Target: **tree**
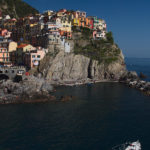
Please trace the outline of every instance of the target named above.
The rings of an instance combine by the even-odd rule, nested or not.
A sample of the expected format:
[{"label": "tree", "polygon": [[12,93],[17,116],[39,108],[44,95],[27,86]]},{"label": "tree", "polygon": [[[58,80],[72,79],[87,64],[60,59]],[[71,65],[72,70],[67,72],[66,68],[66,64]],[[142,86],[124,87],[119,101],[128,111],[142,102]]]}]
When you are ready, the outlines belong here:
[{"label": "tree", "polygon": [[114,44],[114,40],[112,32],[108,32],[106,35],[107,41],[112,44]]}]

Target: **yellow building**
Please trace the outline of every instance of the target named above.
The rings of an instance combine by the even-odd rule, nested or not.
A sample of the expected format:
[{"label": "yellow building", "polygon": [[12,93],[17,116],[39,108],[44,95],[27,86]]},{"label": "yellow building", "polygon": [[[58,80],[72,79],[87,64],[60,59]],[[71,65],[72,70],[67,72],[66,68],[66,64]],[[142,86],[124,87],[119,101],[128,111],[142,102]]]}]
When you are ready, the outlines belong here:
[{"label": "yellow building", "polygon": [[80,26],[80,20],[78,18],[74,18],[72,22],[72,25],[75,26]]},{"label": "yellow building", "polygon": [[29,44],[22,44],[18,46],[17,49],[18,50],[22,50],[22,52],[28,52],[35,49],[36,48]]},{"label": "yellow building", "polygon": [[18,44],[17,43],[12,41],[12,42],[9,43],[8,47],[8,51],[11,52],[16,51]]},{"label": "yellow building", "polygon": [[62,27],[61,25],[60,30],[62,31],[71,32],[72,31],[71,26],[72,26],[71,21],[65,20],[61,20]]},{"label": "yellow building", "polygon": [[51,10],[47,11],[47,15],[50,16],[52,16],[53,12],[54,11],[49,11]]},{"label": "yellow building", "polygon": [[4,42],[0,43],[0,47],[3,47],[8,49],[8,52],[11,52],[16,51],[17,47],[18,46],[16,42],[12,41],[10,42]]}]

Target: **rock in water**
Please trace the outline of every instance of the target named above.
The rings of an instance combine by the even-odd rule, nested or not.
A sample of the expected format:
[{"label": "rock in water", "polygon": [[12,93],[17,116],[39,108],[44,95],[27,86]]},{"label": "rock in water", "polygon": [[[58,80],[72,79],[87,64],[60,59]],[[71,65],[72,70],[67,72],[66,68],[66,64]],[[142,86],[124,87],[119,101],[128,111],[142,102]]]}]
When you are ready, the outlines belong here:
[{"label": "rock in water", "polygon": [[139,77],[142,79],[146,79],[147,77],[148,76],[144,75],[141,71]]}]

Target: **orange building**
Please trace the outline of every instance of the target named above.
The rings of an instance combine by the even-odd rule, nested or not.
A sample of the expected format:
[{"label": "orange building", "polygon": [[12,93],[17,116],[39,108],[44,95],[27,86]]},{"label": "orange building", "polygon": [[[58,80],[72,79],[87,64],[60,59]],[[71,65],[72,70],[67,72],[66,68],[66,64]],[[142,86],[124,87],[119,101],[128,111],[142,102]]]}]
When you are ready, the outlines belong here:
[{"label": "orange building", "polygon": [[90,29],[93,29],[94,27],[94,20],[91,18],[86,18],[86,27]]},{"label": "orange building", "polygon": [[86,25],[86,18],[82,17],[83,18],[79,18],[79,26],[81,27],[85,27]]},{"label": "orange building", "polygon": [[60,30],[60,35],[66,37],[66,39],[71,39],[72,37],[72,32],[69,32]]}]

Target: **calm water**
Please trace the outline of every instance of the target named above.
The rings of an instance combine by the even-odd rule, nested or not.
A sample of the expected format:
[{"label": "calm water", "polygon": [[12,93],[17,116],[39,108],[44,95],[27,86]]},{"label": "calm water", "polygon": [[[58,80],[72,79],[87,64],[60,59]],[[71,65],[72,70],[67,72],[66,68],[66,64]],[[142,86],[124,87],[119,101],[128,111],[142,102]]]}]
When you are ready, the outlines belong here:
[{"label": "calm water", "polygon": [[[41,104],[8,105],[7,106],[1,105],[0,108],[0,150],[71,150],[110,150],[114,146],[129,141],[134,141],[139,139],[142,144],[144,150],[149,150],[150,144],[150,98],[143,95],[134,89],[130,89],[123,85],[116,83],[102,83],[90,86],[70,87],[58,88],[56,93],[58,98],[62,95],[72,95],[76,97],[75,100],[68,102],[60,102]],[[137,64],[137,68],[143,65],[145,64]],[[138,61],[133,62],[130,60],[133,65]],[[147,71],[149,68],[146,62]]]},{"label": "calm water", "polygon": [[147,77],[146,81],[147,80],[150,81],[150,68],[149,70],[150,66],[150,58],[143,58],[145,59],[141,58],[126,58],[126,62],[128,70],[133,71],[135,70],[138,74],[141,72],[145,74]]}]

